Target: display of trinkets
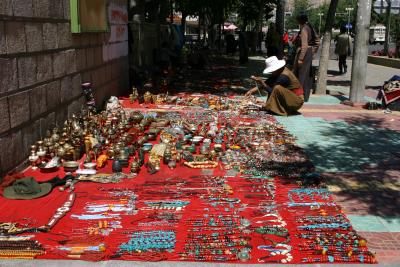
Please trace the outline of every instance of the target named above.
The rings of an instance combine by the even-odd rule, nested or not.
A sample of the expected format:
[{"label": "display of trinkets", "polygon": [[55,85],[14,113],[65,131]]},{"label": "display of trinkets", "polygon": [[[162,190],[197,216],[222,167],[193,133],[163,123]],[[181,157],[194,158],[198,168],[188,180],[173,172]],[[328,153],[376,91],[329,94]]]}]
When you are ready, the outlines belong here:
[{"label": "display of trinkets", "polygon": [[[57,246],[45,244],[49,254],[79,259],[88,259],[95,254],[97,259],[168,260],[255,263],[372,263],[376,260],[367,247],[367,241],[357,234],[346,217],[334,202],[329,191],[316,179],[311,184],[307,182],[313,167],[302,150],[295,145],[295,141],[272,116],[258,110],[259,106],[253,100],[207,95],[155,95],[148,92],[143,95],[145,104],[136,109],[124,109],[118,98],[111,98],[106,110],[96,115],[93,109],[83,110],[66,121],[60,129],[54,129],[30,149],[31,173],[38,174],[37,168],[59,160],[64,167],[54,171],[72,172],[77,177],[69,178],[65,185],[59,188],[58,193],[68,190],[67,201],[56,208],[47,225],[35,228],[17,223],[0,224],[3,236],[30,232],[44,236],[43,240],[50,240],[53,229],[57,228],[57,234],[66,236],[66,240],[59,240]],[[128,104],[137,105],[137,91],[134,87]],[[83,204],[75,209],[73,205],[77,198]],[[94,173],[82,173],[81,165]],[[55,227],[61,219],[64,227]]]},{"label": "display of trinkets", "polygon": [[120,248],[121,251],[131,252],[139,252],[153,250],[157,251],[168,250],[172,250],[175,248],[176,240],[176,235],[174,231],[142,231],[140,232],[134,232],[131,236],[128,242],[121,245]]},{"label": "display of trinkets", "polygon": [[38,241],[32,240],[15,240],[10,239],[6,240],[0,240],[0,259],[33,259],[45,253],[45,249],[43,247]]}]

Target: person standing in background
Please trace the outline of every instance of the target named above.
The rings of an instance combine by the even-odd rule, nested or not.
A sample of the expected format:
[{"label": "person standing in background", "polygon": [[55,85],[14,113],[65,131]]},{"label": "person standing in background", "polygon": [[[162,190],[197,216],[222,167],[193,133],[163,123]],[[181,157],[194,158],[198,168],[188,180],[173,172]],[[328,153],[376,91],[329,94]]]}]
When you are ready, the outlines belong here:
[{"label": "person standing in background", "polygon": [[289,35],[287,30],[285,30],[285,31],[282,38],[283,46],[283,53],[285,56],[286,57],[288,55],[289,51]]},{"label": "person standing in background", "polygon": [[244,64],[248,62],[248,50],[249,50],[247,42],[246,33],[247,32],[241,31],[240,30],[239,37],[239,54],[240,52],[239,58],[240,64]]},{"label": "person standing in background", "polygon": [[346,32],[346,28],[347,27],[343,26],[340,29],[340,33],[335,39],[336,46],[335,49],[335,53],[338,55],[339,59],[339,70],[340,74],[348,73],[347,72],[347,61],[346,63],[347,56],[351,56],[351,41],[350,37]]},{"label": "person standing in background", "polygon": [[233,56],[236,52],[236,41],[233,34],[232,33],[228,33],[226,36],[225,41],[226,39],[226,53],[227,55],[231,55]]},{"label": "person standing in background", "polygon": [[278,32],[277,31],[275,24],[273,24],[271,23],[267,33],[265,43],[267,50],[267,57],[270,57],[275,56],[279,58],[281,58],[280,48],[281,44],[281,38]]},{"label": "person standing in background", "polygon": [[297,49],[296,54],[294,65],[294,72],[301,84],[303,88],[304,92],[304,99],[306,103],[308,101],[312,86],[313,82],[312,73],[313,48],[312,43],[315,42],[316,35],[312,27],[308,22],[308,16],[304,13],[300,13],[296,19],[300,26],[300,31],[295,41],[295,45]]}]

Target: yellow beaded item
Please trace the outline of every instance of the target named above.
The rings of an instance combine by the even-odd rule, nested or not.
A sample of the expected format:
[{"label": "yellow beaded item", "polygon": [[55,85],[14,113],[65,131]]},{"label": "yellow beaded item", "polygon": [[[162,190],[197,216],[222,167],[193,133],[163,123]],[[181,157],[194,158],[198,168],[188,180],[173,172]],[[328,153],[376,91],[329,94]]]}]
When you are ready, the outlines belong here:
[{"label": "yellow beaded item", "polygon": [[184,162],[184,165],[190,168],[197,169],[203,169],[216,168],[218,166],[218,162],[212,161],[204,161],[199,162]]}]

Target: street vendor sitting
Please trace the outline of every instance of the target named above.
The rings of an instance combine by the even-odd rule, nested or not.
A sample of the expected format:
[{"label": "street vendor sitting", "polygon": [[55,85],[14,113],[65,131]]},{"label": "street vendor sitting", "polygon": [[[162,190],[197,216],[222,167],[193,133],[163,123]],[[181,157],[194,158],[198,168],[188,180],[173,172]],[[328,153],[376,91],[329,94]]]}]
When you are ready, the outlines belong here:
[{"label": "street vendor sitting", "polygon": [[265,74],[270,74],[270,78],[265,81],[260,77],[253,76],[250,78],[257,82],[257,86],[246,93],[246,97],[258,92],[266,92],[269,94],[266,104],[264,108],[274,114],[285,116],[296,114],[303,104],[304,100],[303,90],[301,84],[292,71],[285,67],[286,63],[285,60],[280,60],[274,56],[266,59],[266,69],[262,72]]}]

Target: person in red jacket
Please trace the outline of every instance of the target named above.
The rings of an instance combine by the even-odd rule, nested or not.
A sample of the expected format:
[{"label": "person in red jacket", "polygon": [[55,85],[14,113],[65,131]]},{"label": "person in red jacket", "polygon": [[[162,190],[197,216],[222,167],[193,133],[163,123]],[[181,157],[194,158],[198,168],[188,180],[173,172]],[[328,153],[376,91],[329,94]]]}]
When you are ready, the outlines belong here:
[{"label": "person in red jacket", "polygon": [[283,35],[283,39],[282,37],[283,44],[284,54],[287,55],[289,50],[289,35],[287,30],[286,29]]}]

